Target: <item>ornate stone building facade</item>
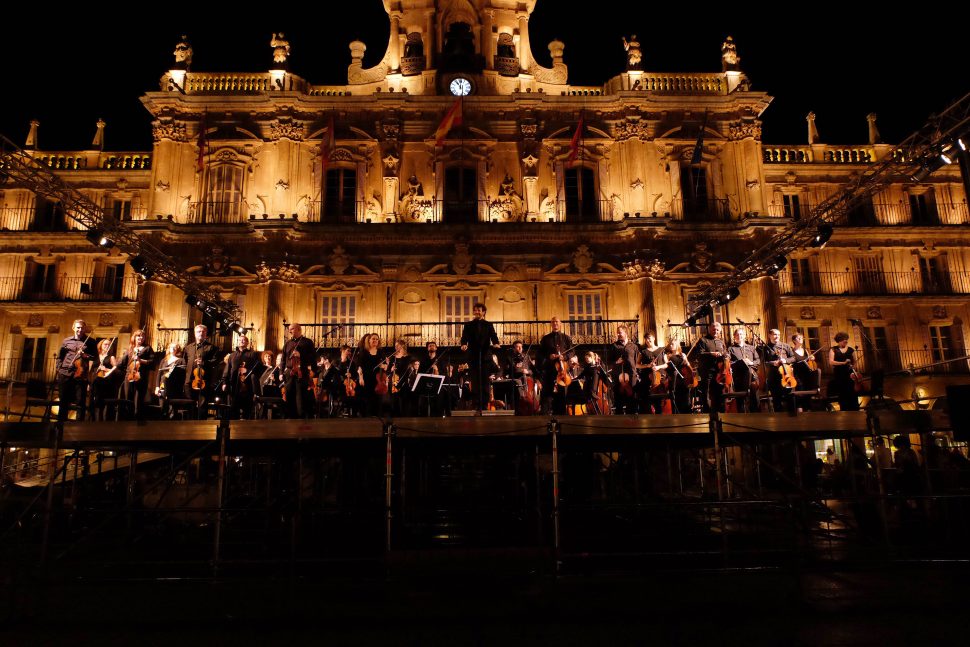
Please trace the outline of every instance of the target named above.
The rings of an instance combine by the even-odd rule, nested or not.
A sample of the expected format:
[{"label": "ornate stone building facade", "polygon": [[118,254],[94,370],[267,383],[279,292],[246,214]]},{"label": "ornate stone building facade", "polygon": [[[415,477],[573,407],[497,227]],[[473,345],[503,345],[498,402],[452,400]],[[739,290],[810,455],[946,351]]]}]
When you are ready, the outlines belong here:
[{"label": "ornate stone building facade", "polygon": [[[189,41],[179,42],[172,67],[141,100],[153,119],[154,148],[148,153],[46,152],[35,148],[36,124],[27,143],[32,154],[215,289],[235,299],[258,347],[280,348],[286,321],[338,324],[392,324],[464,321],[474,301],[485,301],[493,321],[637,320],[641,332],[655,328],[661,337],[690,334],[681,328],[689,295],[739,263],[749,251],[833,192],[859,169],[890,154],[892,146],[880,143],[873,116],[868,144],[834,147],[819,143],[810,115],[808,145],[768,146],[761,143],[761,117],[772,97],[751,89],[733,40],[724,41],[720,73],[650,73],[634,36],[625,41],[629,68],[595,87],[569,85],[564,42],[550,42],[551,68],[534,59],[528,22],[536,0],[385,1],[392,34],[379,64],[363,68],[364,42],[352,42],[346,85],[320,86],[292,73],[287,63],[290,47],[283,34],[273,34],[266,70],[219,74],[193,70]],[[887,187],[822,249],[795,254],[784,272],[746,284],[739,299],[722,308],[718,318],[805,333],[812,348],[830,345],[835,331],[846,330],[871,363],[894,369],[962,356],[970,295],[967,197],[955,164],[917,183],[905,180]],[[95,336],[126,339],[131,330],[146,326],[158,346],[199,320],[177,289],[137,277],[121,252],[94,247],[55,204],[10,185],[1,187],[0,349],[4,378],[41,374],[76,316],[90,321]],[[960,361],[927,376],[893,381],[896,397],[907,397],[919,386],[938,394],[951,374],[967,371]],[[415,339],[453,343],[454,330],[446,327],[408,329]],[[612,333],[591,324],[585,331],[592,342]],[[440,124],[458,109],[461,116],[446,129]]]}]

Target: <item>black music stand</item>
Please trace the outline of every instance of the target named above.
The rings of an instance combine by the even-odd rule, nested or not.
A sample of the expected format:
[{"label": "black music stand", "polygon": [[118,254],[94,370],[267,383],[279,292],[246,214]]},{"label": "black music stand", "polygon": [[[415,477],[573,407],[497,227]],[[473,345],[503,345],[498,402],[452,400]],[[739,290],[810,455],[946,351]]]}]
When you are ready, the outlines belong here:
[{"label": "black music stand", "polygon": [[445,376],[432,374],[418,373],[412,388],[412,393],[418,394],[418,408],[420,411],[420,402],[423,397],[427,403],[427,416],[431,417],[431,408],[432,400],[436,401],[444,383]]}]

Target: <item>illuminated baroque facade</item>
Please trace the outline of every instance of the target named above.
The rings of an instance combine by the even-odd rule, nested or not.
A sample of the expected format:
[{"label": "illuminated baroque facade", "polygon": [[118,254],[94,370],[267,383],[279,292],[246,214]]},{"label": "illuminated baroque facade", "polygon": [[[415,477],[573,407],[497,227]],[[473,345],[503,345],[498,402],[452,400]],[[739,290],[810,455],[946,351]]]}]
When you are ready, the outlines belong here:
[{"label": "illuminated baroque facade", "polygon": [[[317,86],[288,70],[289,43],[275,33],[267,71],[212,74],[191,69],[191,45],[179,43],[172,68],[142,100],[151,117],[155,144],[151,152],[40,151],[34,123],[26,149],[215,289],[235,299],[259,349],[282,346],[285,321],[350,324],[463,321],[475,300],[485,301],[493,322],[568,319],[638,320],[639,330],[680,335],[688,295],[738,264],[748,252],[832,193],[854,173],[889,154],[893,146],[880,143],[873,116],[867,144],[836,147],[818,143],[810,115],[808,145],[768,146],[761,143],[761,117],[772,97],[751,89],[732,41],[724,42],[720,73],[652,73],[644,70],[638,42],[625,40],[629,68],[595,87],[569,85],[564,43],[550,42],[551,68],[536,62],[528,21],[536,0],[384,0],[391,26],[385,57],[374,67],[363,68],[364,43],[353,41],[346,85]],[[719,319],[758,322],[761,335],[770,327],[806,333],[811,348],[831,345],[833,333],[845,329],[870,363],[877,359],[889,370],[962,356],[965,324],[970,320],[970,219],[959,169],[954,164],[917,183],[899,179],[837,229],[828,247],[793,255],[785,272],[744,285],[740,298],[720,310]],[[120,251],[94,247],[56,205],[10,185],[1,187],[0,347],[3,378],[52,377],[51,356],[78,316],[91,323],[96,337],[117,337],[126,345],[131,329],[147,327],[154,346],[179,336],[200,317],[177,289],[136,277]],[[952,373],[967,372],[962,361],[926,377],[890,379],[888,391],[907,399],[917,386],[939,394]],[[447,345],[454,329],[434,327],[412,332],[415,343],[433,335]],[[436,137],[439,126],[457,101],[461,93],[462,121]],[[589,342],[607,333],[591,325]],[[503,343],[523,332],[506,328]]]}]

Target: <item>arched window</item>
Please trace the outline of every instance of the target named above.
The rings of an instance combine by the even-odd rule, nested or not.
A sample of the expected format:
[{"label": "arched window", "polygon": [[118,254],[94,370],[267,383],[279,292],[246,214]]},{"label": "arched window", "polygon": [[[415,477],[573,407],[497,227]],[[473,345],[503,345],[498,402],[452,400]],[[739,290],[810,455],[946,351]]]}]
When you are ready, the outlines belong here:
[{"label": "arched window", "polygon": [[581,166],[565,169],[564,177],[565,213],[567,222],[594,222],[599,220],[599,203],[597,198],[596,179],[595,170]]},{"label": "arched window", "polygon": [[443,221],[447,223],[472,223],[478,221],[478,174],[476,168],[464,166],[450,166],[445,169],[443,216]]},{"label": "arched window", "polygon": [[681,167],[681,192],[683,203],[683,220],[704,220],[709,210],[709,199],[706,168],[702,165],[696,165],[684,163]]},{"label": "arched window", "polygon": [[328,169],[325,176],[323,213],[322,221],[335,222],[355,222],[357,211],[357,170],[353,168],[338,167]]}]

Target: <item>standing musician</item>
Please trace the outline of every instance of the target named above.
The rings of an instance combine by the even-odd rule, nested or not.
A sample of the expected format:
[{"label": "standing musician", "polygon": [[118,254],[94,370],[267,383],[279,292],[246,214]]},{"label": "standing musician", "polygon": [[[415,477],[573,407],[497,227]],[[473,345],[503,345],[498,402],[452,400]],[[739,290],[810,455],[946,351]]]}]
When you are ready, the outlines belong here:
[{"label": "standing musician", "polygon": [[86,321],[79,319],[72,322],[73,336],[64,339],[57,356],[57,366],[59,397],[58,421],[66,421],[71,405],[76,403],[78,410],[77,421],[85,419],[87,405],[88,374],[91,364],[98,354],[96,343],[86,332]]},{"label": "standing musician", "polygon": [[420,363],[419,372],[426,374],[441,375],[445,373],[444,363],[444,355],[439,353],[436,341],[427,341],[426,346],[427,356]]},{"label": "standing musician", "polygon": [[96,421],[103,421],[107,419],[107,406],[104,400],[116,398],[121,382],[117,358],[110,352],[114,343],[114,339],[102,339],[97,343],[98,353],[98,358],[91,385],[91,420]]},{"label": "standing musician", "polygon": [[523,341],[515,340],[512,344],[509,354],[505,372],[505,377],[516,382],[515,388],[512,389],[512,409],[519,412],[519,400],[524,396],[528,396],[533,404],[537,401],[535,392],[527,393],[530,386],[534,389],[535,381],[532,377],[534,373],[534,366],[532,360],[523,348]]},{"label": "standing musician", "polygon": [[540,411],[542,415],[559,414],[565,414],[566,410],[565,393],[565,388],[557,388],[558,364],[567,362],[568,358],[560,355],[568,352],[572,346],[572,342],[570,337],[562,331],[562,324],[558,317],[554,316],[550,321],[552,331],[541,338],[537,358],[541,375],[541,406]]},{"label": "standing musician", "polygon": [[689,367],[689,363],[684,353],[679,340],[675,337],[668,340],[665,350],[667,375],[673,409],[673,413],[691,413],[690,394],[691,385],[686,381],[687,373],[684,367]]},{"label": "standing musician", "polygon": [[715,379],[719,366],[719,360],[727,357],[727,348],[721,336],[722,327],[720,322],[712,321],[708,326],[707,334],[699,340],[697,345],[698,353],[699,388],[701,403],[704,411],[708,412],[712,410],[723,411],[723,385]]},{"label": "standing musician", "polygon": [[222,390],[229,395],[230,417],[248,419],[252,417],[255,393],[263,368],[259,353],[250,347],[250,341],[246,335],[239,335],[236,348],[228,359],[222,381]]},{"label": "standing musician", "polygon": [[747,392],[747,397],[736,397],[738,413],[758,411],[757,400],[757,372],[760,365],[760,360],[756,349],[753,345],[746,343],[746,329],[742,326],[738,326],[733,333],[733,342],[727,349],[730,360],[734,383],[734,392]]},{"label": "standing musician", "polygon": [[208,339],[208,327],[199,323],[194,330],[194,341],[187,344],[183,350],[186,368],[184,387],[185,397],[195,399],[198,407],[197,416],[204,417],[206,410],[204,405],[212,391],[216,380],[215,369],[218,362],[219,352]]},{"label": "standing musician", "polygon": [[[796,333],[791,336],[792,343],[794,376],[797,381],[797,391],[813,391],[819,388],[819,381],[817,368],[812,368],[815,364],[815,360],[804,345],[804,338],[800,333]],[[801,411],[810,409],[811,397],[803,396],[797,396],[794,403],[796,410]]]},{"label": "standing musician", "polygon": [[828,393],[837,395],[840,411],[859,411],[859,401],[855,389],[855,383],[852,378],[854,358],[855,353],[853,348],[848,345],[849,337],[847,333],[840,331],[834,337],[836,344],[829,349],[829,363],[833,368],[833,377],[829,384]]},{"label": "standing musician", "polygon": [[594,351],[587,351],[584,356],[585,365],[582,373],[583,391],[587,408],[587,412],[599,415],[609,415],[612,411],[612,403],[610,397],[612,378],[603,366],[599,356]]},{"label": "standing musician", "polygon": [[476,303],[473,307],[473,320],[465,323],[460,341],[461,351],[467,352],[471,385],[476,411],[480,412],[486,407],[489,396],[487,386],[489,368],[492,364],[490,348],[499,349],[500,345],[493,325],[484,319],[487,308],[483,303]]},{"label": "standing musician", "polygon": [[148,344],[145,330],[140,329],[132,332],[129,347],[122,358],[119,365],[125,376],[124,381],[124,395],[126,400],[131,403],[130,411],[126,412],[126,417],[132,417],[137,420],[143,420],[146,406],[145,400],[148,393],[150,367],[154,358],[154,352]]},{"label": "standing musician", "polygon": [[649,331],[644,337],[644,343],[640,350],[640,367],[642,371],[639,377],[637,393],[641,403],[641,411],[656,413],[662,413],[663,405],[663,397],[653,397],[659,395],[651,391],[654,385],[654,376],[666,368],[664,361],[664,348],[656,344],[656,335],[655,331]]},{"label": "standing musician", "polygon": [[766,379],[768,391],[771,395],[773,407],[776,412],[784,410],[783,406],[789,398],[791,389],[784,387],[782,383],[782,373],[780,367],[792,364],[794,360],[794,354],[791,347],[781,340],[781,332],[777,329],[771,329],[768,333],[767,343],[761,347],[761,360],[766,368]]},{"label": "standing musician", "polygon": [[286,414],[288,418],[306,418],[310,416],[313,410],[311,372],[315,356],[314,344],[306,337],[302,335],[301,325],[297,323],[292,323],[287,327],[290,337],[285,344],[283,350],[284,360],[286,399]]},{"label": "standing musician", "polygon": [[629,329],[625,324],[617,327],[617,339],[613,345],[612,352],[615,375],[614,380],[614,404],[617,413],[638,413],[637,402],[635,395],[639,378],[636,367],[638,363],[639,348],[637,344],[629,338]]},{"label": "standing musician", "polygon": [[356,390],[358,409],[359,414],[365,416],[373,416],[378,415],[380,408],[380,398],[376,392],[378,377],[377,371],[383,361],[378,355],[380,344],[380,336],[374,333],[367,333],[360,340],[356,354],[357,375],[359,386]]},{"label": "standing musician", "polygon": [[394,344],[395,351],[388,359],[388,378],[390,382],[388,390],[391,396],[391,410],[394,415],[399,416],[406,415],[409,396],[407,390],[407,382],[413,375],[412,364],[414,360],[408,353],[408,343],[402,338],[398,338]]}]

